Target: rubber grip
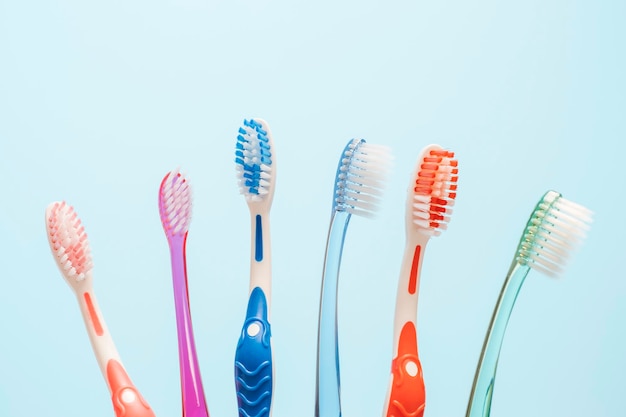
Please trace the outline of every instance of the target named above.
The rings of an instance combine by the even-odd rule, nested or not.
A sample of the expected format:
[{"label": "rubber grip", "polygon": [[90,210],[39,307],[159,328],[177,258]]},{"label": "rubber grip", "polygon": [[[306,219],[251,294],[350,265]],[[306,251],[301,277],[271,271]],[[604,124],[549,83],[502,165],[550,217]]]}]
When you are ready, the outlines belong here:
[{"label": "rubber grip", "polygon": [[238,343],[235,356],[235,380],[239,417],[254,417],[269,416],[271,407],[273,380],[272,355],[270,342],[271,334],[270,324],[267,319],[268,313],[268,308],[265,295],[261,288],[257,287],[252,290],[249,300],[246,317]]},{"label": "rubber grip", "polygon": [[388,408],[385,415],[387,417],[421,417],[424,415],[425,403],[425,388],[424,384],[421,364],[418,358],[417,347],[416,329],[412,322],[408,322],[403,326],[400,337],[397,356],[392,360],[392,373],[391,392],[389,397]]},{"label": "rubber grip", "polygon": [[153,411],[132,383],[126,372],[121,364],[115,360],[110,360],[107,365],[107,377],[111,390],[111,396],[116,417],[156,417]]}]

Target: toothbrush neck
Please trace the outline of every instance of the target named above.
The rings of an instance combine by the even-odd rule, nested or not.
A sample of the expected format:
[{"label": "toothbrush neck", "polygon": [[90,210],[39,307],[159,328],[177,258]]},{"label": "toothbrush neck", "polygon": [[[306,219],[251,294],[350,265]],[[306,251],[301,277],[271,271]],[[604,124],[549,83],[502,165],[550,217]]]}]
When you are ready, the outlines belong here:
[{"label": "toothbrush neck", "polygon": [[251,211],[251,244],[250,267],[250,293],[257,287],[261,288],[265,294],[268,304],[270,303],[271,285],[271,257],[270,220],[268,211],[260,212]]},{"label": "toothbrush neck", "polygon": [[506,328],[514,305],[522,285],[531,267],[514,262],[507,275],[494,310],[480,357],[472,389],[472,395],[469,402],[466,417],[488,417],[491,406],[491,401],[499,356]]},{"label": "toothbrush neck", "polygon": [[[407,236],[403,261],[403,267],[401,272],[402,276],[399,282],[398,296],[413,297],[417,298],[419,293],[420,277],[422,269],[425,252],[429,239],[428,237],[417,233],[412,233]],[[412,303],[417,307],[417,299]]]},{"label": "toothbrush neck", "polygon": [[515,263],[506,278],[499,296],[490,324],[488,332],[488,336],[483,349],[482,358],[484,360],[483,367],[495,373],[497,362],[507,325],[519,292],[530,268]]},{"label": "toothbrush neck", "polygon": [[175,293],[180,291],[179,298],[188,302],[187,278],[186,255],[186,246],[187,232],[183,235],[176,235],[168,237],[171,259],[171,265],[174,284],[174,289]]},{"label": "toothbrush neck", "polygon": [[422,235],[418,235],[415,233],[407,235],[403,258],[397,290],[394,323],[394,341],[393,352],[397,352],[399,347],[399,339],[406,323],[412,323],[415,328],[417,327],[418,302],[420,282],[420,278],[425,251],[428,239]]},{"label": "toothbrush neck", "polygon": [[76,294],[83,318],[86,328],[94,353],[103,376],[106,378],[106,365],[109,360],[120,360],[119,355],[100,310],[97,300],[90,286],[77,291]]},{"label": "toothbrush neck", "polygon": [[332,417],[341,417],[340,387],[340,366],[338,352],[337,303],[338,280],[343,246],[348,225],[351,215],[345,212],[333,212],[326,245],[320,302],[318,330],[316,388],[315,417],[327,416]]}]

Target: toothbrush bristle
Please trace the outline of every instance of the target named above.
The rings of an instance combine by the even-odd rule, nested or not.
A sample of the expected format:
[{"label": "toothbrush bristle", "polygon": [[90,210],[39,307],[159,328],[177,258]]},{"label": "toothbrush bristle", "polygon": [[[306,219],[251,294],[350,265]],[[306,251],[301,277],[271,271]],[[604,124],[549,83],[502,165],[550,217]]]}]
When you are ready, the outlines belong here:
[{"label": "toothbrush bristle", "polygon": [[255,119],[243,120],[243,125],[239,128],[236,146],[235,158],[238,182],[240,193],[244,195],[247,201],[262,201],[269,195],[273,180],[272,179],[273,150],[271,147],[272,142],[268,129],[264,128],[263,124]]},{"label": "toothbrush bristle", "polygon": [[335,180],[334,202],[334,210],[346,212],[367,217],[372,217],[378,209],[386,184],[387,176],[391,165],[392,157],[390,149],[382,145],[370,144],[361,139],[353,139],[346,146],[340,160]]},{"label": "toothbrush bristle", "polygon": [[458,175],[458,161],[454,157],[454,153],[436,146],[425,153],[418,162],[417,173],[413,181],[412,214],[413,223],[418,226],[420,232],[433,236],[439,236],[442,230],[446,230],[452,211],[452,207],[456,198]]},{"label": "toothbrush bristle", "polygon": [[576,203],[565,199],[558,192],[548,191],[536,206],[529,220],[519,245],[516,260],[520,264],[529,266],[549,276],[556,277],[562,273],[572,253],[583,241],[592,221],[592,211]]},{"label": "toothbrush bristle", "polygon": [[67,278],[79,281],[84,280],[91,271],[93,266],[90,248],[87,235],[81,222],[73,208],[64,202],[55,202],[50,204],[46,210],[46,215],[47,235],[51,250],[62,272]]},{"label": "toothbrush bristle", "polygon": [[177,170],[169,172],[163,179],[159,191],[159,210],[162,224],[166,234],[170,236],[186,234],[191,220],[192,208],[191,186],[188,179]]}]

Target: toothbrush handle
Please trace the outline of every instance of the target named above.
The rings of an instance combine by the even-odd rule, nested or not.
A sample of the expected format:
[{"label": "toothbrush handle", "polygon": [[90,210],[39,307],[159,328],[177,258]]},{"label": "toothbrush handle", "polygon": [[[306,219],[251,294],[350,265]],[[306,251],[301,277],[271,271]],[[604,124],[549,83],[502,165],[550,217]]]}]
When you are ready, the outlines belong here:
[{"label": "toothbrush handle", "polygon": [[499,356],[509,318],[522,285],[530,269],[528,266],[523,266],[514,262],[507,275],[494,310],[478,364],[466,413],[466,417],[489,417]]},{"label": "toothbrush handle", "polygon": [[120,357],[102,314],[95,294],[92,289],[91,284],[87,284],[84,288],[80,288],[76,293],[79,305],[85,325],[92,347],[95,356],[102,374],[108,385],[110,391],[111,387],[107,379],[107,365],[112,359],[121,362]]},{"label": "toothbrush handle", "polygon": [[388,390],[388,398],[384,412],[382,417],[421,417],[424,415],[425,403],[425,387],[423,378],[422,367],[418,357],[416,331],[415,324],[411,321],[407,321],[403,327],[400,335],[397,354],[392,361],[391,372],[391,377]]},{"label": "toothbrush handle", "polygon": [[111,397],[116,417],[155,417],[154,412],[140,394],[131,381],[121,363],[115,360],[110,360],[107,365],[107,380],[111,389]]},{"label": "toothbrush handle", "polygon": [[393,357],[391,365],[391,372],[386,401],[383,410],[383,417],[401,416],[408,417],[422,417],[424,413],[426,396],[422,368],[418,355],[418,348],[416,323],[421,267],[428,239],[421,235],[409,234],[403,257],[397,292],[394,319],[394,332]]},{"label": "toothbrush handle", "polygon": [[341,417],[340,385],[340,370],[338,340],[337,311],[337,301],[338,279],[344,241],[350,218],[349,214],[345,212],[335,212],[331,221],[328,236],[324,264],[319,312],[317,359],[316,390],[315,417]]},{"label": "toothbrush handle", "polygon": [[189,303],[185,256],[185,239],[172,238],[170,245],[172,266],[174,294],[177,328],[179,359],[183,413],[184,417],[209,417],[196,351]]},{"label": "toothbrush handle", "polygon": [[90,284],[77,293],[80,307],[95,355],[110,392],[114,410],[117,417],[154,417],[153,411],[134,385],[124,369],[112,338],[109,332]]},{"label": "toothbrush handle", "polygon": [[268,318],[268,306],[265,294],[260,287],[255,287],[251,292],[249,299],[246,317],[237,346],[235,356],[235,382],[238,406],[238,413],[240,417],[255,417],[270,416],[271,407],[273,384],[273,371],[271,341],[271,328]]}]

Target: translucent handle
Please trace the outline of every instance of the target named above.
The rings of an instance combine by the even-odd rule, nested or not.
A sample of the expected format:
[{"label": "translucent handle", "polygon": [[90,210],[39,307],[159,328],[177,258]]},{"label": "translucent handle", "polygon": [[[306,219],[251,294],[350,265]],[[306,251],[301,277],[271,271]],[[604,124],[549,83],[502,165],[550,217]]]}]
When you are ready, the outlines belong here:
[{"label": "translucent handle", "polygon": [[319,313],[316,386],[315,417],[341,417],[340,387],[340,373],[337,320],[337,297],[338,281],[341,258],[346,232],[351,215],[346,212],[336,212],[333,216],[329,230],[325,256]]},{"label": "translucent handle", "polygon": [[196,350],[189,302],[187,280],[185,256],[185,239],[179,239],[175,237],[170,238],[173,284],[177,329],[180,375],[183,413],[183,417],[208,417],[209,413],[206,402]]},{"label": "translucent handle", "polygon": [[504,337],[505,331],[517,297],[523,283],[530,269],[528,266],[524,266],[514,263],[508,273],[492,316],[478,364],[466,413],[466,417],[489,417],[499,356]]}]

